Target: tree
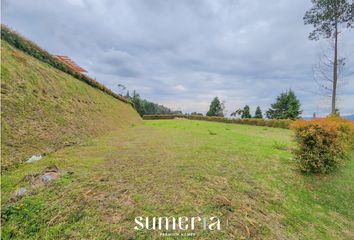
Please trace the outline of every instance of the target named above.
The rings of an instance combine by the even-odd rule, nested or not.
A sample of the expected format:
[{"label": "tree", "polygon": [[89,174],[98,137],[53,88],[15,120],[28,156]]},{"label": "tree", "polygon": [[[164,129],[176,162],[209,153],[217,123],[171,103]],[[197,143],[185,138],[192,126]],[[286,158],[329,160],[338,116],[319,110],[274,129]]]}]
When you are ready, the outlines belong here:
[{"label": "tree", "polygon": [[138,93],[134,90],[131,96],[130,97],[129,90],[125,96],[126,98],[130,99],[133,103],[136,110],[139,114],[141,116],[145,115],[160,114],[182,114],[182,112],[180,111],[173,111],[170,109],[162,105],[156,104],[158,103],[151,102],[145,99],[142,99]]},{"label": "tree", "polygon": [[141,116],[143,116],[146,112],[143,104],[142,103],[142,99],[141,99],[139,94],[134,90],[132,95],[131,99],[134,105],[136,110],[139,114]]},{"label": "tree", "polygon": [[193,112],[189,115],[196,115],[203,116],[203,113]]},{"label": "tree", "polygon": [[219,116],[223,117],[224,115],[223,110],[224,112],[224,103],[221,103],[217,96],[212,101],[210,105],[209,111],[208,111],[206,115],[209,116]]},{"label": "tree", "polygon": [[237,115],[241,115],[243,111],[243,109],[237,109],[237,111],[236,109],[234,113],[233,111],[230,115],[236,117]]},{"label": "tree", "polygon": [[250,108],[247,104],[243,109],[239,109],[232,113],[231,112],[231,116],[235,116],[238,115],[242,118],[252,118],[252,117],[250,113]]},{"label": "tree", "polygon": [[295,119],[299,118],[299,117],[302,112],[302,110],[300,110],[301,105],[294,92],[290,89],[289,90],[285,92],[280,94],[277,98],[275,103],[271,104],[271,108],[266,112],[267,118],[272,119]]},{"label": "tree", "polygon": [[334,115],[336,111],[336,97],[338,74],[338,67],[339,63],[338,56],[338,37],[341,32],[341,28],[354,28],[354,5],[353,0],[312,0],[313,5],[311,9],[306,12],[304,18],[304,23],[313,25],[315,29],[309,34],[309,40],[317,40],[321,37],[332,40],[333,42],[333,51],[334,51],[332,64],[332,102],[331,111]]},{"label": "tree", "polygon": [[252,118],[251,114],[250,113],[250,108],[247,104],[243,109],[241,116],[241,118]]},{"label": "tree", "polygon": [[126,89],[125,85],[121,84],[119,84],[117,85],[118,89],[119,95],[123,96],[123,94]]},{"label": "tree", "polygon": [[262,111],[261,110],[259,106],[257,106],[255,113],[254,119],[255,118],[257,118],[262,119],[263,117]]}]

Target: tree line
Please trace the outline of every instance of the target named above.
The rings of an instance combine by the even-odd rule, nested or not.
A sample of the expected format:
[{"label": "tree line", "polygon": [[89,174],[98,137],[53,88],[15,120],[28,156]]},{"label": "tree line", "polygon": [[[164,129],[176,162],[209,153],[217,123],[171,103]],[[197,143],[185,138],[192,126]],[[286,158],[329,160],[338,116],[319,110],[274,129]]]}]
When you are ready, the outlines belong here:
[{"label": "tree line", "polygon": [[[275,103],[271,104],[271,106],[265,113],[266,118],[271,119],[299,119],[302,112],[300,102],[297,98],[294,92],[290,88],[289,90],[280,94],[276,99]],[[264,118],[264,114],[263,114],[261,109],[258,105],[254,114],[252,117],[250,107],[247,105],[242,108],[240,108],[231,113],[231,116],[237,117],[238,116],[242,118],[256,118],[260,119]],[[218,97],[215,97],[212,101],[210,105],[209,110],[206,115],[209,116],[217,116],[224,117],[225,103],[220,101]]]},{"label": "tree line", "polygon": [[126,94],[124,97],[129,100],[133,103],[136,110],[139,114],[141,116],[145,115],[166,114],[182,114],[182,112],[180,111],[174,111],[164,106],[141,98],[139,94],[134,90],[132,94],[130,94],[128,90]]}]

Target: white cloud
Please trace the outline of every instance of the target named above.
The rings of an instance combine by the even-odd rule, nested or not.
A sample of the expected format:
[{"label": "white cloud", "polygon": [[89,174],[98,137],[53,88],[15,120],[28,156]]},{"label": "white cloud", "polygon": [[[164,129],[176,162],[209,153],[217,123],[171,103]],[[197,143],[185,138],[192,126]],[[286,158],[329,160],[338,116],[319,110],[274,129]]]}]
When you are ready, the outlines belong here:
[{"label": "white cloud", "polygon": [[183,86],[179,84],[180,85],[175,85],[173,88],[178,91],[186,91],[186,88]]}]

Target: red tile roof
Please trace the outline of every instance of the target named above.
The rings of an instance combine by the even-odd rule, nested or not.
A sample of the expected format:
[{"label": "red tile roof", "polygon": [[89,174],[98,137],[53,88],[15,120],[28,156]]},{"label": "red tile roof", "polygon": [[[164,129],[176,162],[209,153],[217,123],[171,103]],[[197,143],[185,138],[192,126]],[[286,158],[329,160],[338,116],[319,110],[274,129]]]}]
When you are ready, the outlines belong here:
[{"label": "red tile roof", "polygon": [[79,66],[73,61],[68,57],[67,56],[59,55],[52,55],[56,58],[63,63],[69,67],[73,70],[79,73],[86,73],[87,71]]}]

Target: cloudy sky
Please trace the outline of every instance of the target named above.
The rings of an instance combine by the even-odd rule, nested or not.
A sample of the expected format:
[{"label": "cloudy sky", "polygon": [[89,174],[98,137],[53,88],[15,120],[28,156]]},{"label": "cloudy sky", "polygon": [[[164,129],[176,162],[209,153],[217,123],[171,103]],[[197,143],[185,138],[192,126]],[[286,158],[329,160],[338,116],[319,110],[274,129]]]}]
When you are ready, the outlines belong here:
[{"label": "cloudy sky", "polygon": [[[130,90],[136,89],[142,97],[165,105],[176,110],[206,112],[212,98],[216,96],[225,101],[228,113],[247,104],[251,106],[252,113],[257,105],[266,110],[280,92],[292,88],[299,97],[305,115],[310,115],[314,112],[321,114],[329,113],[331,100],[318,94],[319,88],[313,78],[313,67],[318,61],[321,51],[328,48],[327,41],[315,42],[307,40],[308,33],[312,30],[310,26],[304,26],[302,18],[306,10],[310,8],[310,0],[217,0],[49,0],[4,0],[2,4],[2,22],[38,44],[52,53],[67,55],[88,71],[90,75],[113,90],[118,91],[118,84],[123,84]],[[340,48],[340,55],[347,58],[347,65],[340,84],[338,106],[342,113],[354,113],[354,31],[342,33]]]}]

